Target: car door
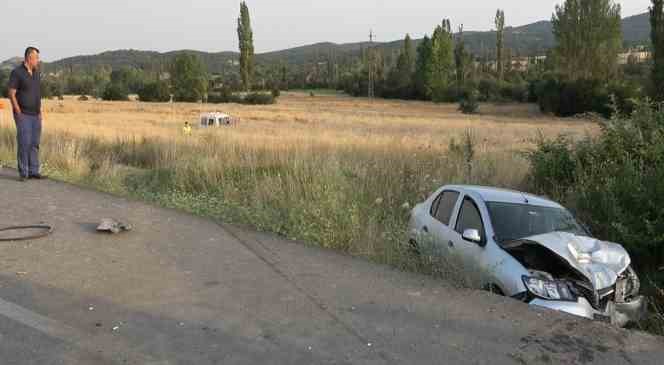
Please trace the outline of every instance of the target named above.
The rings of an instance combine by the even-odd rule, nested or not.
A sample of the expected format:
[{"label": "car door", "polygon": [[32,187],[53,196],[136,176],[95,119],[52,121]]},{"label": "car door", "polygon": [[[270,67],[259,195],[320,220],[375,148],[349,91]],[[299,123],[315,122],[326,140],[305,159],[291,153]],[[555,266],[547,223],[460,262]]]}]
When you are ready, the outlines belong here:
[{"label": "car door", "polygon": [[449,256],[448,244],[454,232],[450,222],[460,196],[459,192],[452,190],[444,190],[434,202],[431,207],[430,214],[432,218],[430,227],[429,228],[432,240],[433,250],[432,254],[444,255]]},{"label": "car door", "polygon": [[[458,256],[463,265],[464,274],[471,282],[472,286],[482,286],[485,280],[485,268],[482,267],[483,257],[487,240],[486,228],[477,202],[471,196],[465,195],[459,205],[453,232],[452,237],[449,243],[449,249],[454,256]],[[479,231],[482,242],[480,243],[471,242],[463,239],[463,232],[468,229],[475,229]]]}]

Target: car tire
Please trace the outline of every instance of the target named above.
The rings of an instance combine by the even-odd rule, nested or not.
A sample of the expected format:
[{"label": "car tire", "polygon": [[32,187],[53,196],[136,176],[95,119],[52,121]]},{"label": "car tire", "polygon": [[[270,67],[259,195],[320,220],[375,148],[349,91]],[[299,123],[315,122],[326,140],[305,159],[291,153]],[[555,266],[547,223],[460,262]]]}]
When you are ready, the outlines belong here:
[{"label": "car tire", "polygon": [[411,253],[418,255],[420,254],[420,251],[419,246],[416,241],[411,239],[408,244],[408,251]]}]

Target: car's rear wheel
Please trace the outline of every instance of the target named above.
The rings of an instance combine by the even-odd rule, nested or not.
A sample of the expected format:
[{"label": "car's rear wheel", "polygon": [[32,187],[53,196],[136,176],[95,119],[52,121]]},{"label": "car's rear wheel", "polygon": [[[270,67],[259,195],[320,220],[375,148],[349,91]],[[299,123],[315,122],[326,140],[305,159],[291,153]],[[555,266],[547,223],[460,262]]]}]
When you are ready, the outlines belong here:
[{"label": "car's rear wheel", "polygon": [[408,248],[409,252],[413,253],[414,254],[419,254],[420,253],[419,246],[415,240],[411,239],[412,240],[409,240]]}]

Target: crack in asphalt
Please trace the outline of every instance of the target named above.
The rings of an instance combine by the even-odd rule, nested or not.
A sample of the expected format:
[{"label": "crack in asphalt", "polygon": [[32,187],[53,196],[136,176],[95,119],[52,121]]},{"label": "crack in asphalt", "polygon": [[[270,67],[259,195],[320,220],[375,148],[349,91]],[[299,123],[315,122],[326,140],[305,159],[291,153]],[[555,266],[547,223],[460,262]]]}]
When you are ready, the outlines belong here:
[{"label": "crack in asphalt", "polygon": [[[273,271],[293,287],[296,291],[304,296],[320,310],[331,318],[336,323],[347,332],[358,340],[364,347],[371,346],[375,353],[383,360],[391,364],[400,363],[385,351],[376,351],[376,346],[371,341],[345,322],[326,305],[321,299],[310,293],[303,287],[297,283],[295,279],[283,269],[279,267],[278,260],[273,259],[273,257],[279,257],[277,253],[266,246],[258,240],[253,239],[249,240],[242,238],[236,230],[227,225],[217,222],[218,226],[230,235],[248,250],[267,265]],[[261,252],[265,250],[268,254]]]}]

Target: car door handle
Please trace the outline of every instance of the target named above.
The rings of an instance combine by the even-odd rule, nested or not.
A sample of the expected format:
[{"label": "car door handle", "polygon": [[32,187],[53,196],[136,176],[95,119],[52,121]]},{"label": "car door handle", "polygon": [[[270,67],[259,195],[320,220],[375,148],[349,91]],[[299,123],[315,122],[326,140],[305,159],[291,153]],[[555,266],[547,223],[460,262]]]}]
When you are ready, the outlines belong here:
[{"label": "car door handle", "polygon": [[425,226],[424,225],[423,230],[425,233],[429,233],[429,230],[427,226]]},{"label": "car door handle", "polygon": [[454,246],[454,242],[453,241],[449,241],[448,243],[449,247],[453,248]]}]

